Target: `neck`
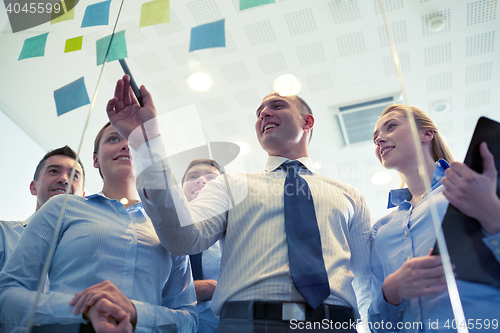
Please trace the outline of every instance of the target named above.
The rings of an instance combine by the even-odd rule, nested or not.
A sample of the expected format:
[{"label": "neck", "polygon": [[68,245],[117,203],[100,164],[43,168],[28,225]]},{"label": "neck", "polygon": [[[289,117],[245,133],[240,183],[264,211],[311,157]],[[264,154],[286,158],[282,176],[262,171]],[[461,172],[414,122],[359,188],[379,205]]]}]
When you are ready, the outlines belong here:
[{"label": "neck", "polygon": [[[425,184],[419,173],[418,168],[418,163],[414,163],[407,169],[409,170],[400,171],[403,175],[407,184],[408,188],[412,195],[412,199],[411,201],[414,206],[418,204],[422,199],[422,197],[426,192]],[[435,166],[435,162],[432,157],[428,154],[424,154],[424,163],[426,167],[427,171],[427,178],[430,184],[432,180],[433,173]]]},{"label": "neck", "polygon": [[121,181],[110,181],[105,179],[102,191],[105,196],[111,199],[116,199],[120,201],[124,198],[127,200],[127,203],[123,205],[127,208],[138,201],[138,195],[137,190],[135,186],[135,179],[132,181],[125,179],[121,179]]}]

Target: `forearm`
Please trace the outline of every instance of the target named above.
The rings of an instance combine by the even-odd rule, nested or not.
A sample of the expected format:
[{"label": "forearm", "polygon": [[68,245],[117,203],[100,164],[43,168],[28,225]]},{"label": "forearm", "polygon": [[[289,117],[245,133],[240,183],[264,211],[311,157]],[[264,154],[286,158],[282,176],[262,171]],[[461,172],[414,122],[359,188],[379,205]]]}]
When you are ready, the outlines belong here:
[{"label": "forearm", "polygon": [[[10,284],[3,273],[2,274],[0,293],[0,322],[6,325],[26,326],[32,311],[35,302],[36,292],[27,289],[21,286],[13,287],[11,282]],[[73,315],[73,308],[68,303],[74,295],[55,292],[41,293],[35,313],[34,321],[34,325],[58,324],[67,325],[65,324],[86,323],[81,314]]]},{"label": "forearm", "polygon": [[197,315],[195,303],[187,304],[176,309],[172,309],[162,306],[157,306],[142,302],[132,301],[136,307],[137,313],[137,322],[135,332],[139,333],[143,332],[162,331],[171,331],[166,329],[167,327],[176,332],[195,332],[197,327]]}]

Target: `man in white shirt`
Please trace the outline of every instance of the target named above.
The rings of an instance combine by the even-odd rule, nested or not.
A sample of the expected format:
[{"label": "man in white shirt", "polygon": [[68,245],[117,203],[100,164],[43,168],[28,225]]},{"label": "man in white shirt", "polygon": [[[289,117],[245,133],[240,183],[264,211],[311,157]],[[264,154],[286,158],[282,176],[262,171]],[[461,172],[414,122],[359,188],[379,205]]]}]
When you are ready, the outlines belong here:
[{"label": "man in white shirt", "polygon": [[[308,152],[308,141],[315,121],[307,104],[297,96],[281,96],[275,92],[266,96],[257,110],[255,127],[260,144],[269,155],[265,170],[252,174],[229,174],[226,182],[222,176],[207,184],[196,199],[188,204],[171,173],[156,127],[149,123],[143,128],[148,128],[146,145],[140,126],[155,118],[156,114],[151,95],[141,86],[144,108],[138,105],[129,88],[129,76],[117,82],[115,96],[108,104],[107,111],[111,122],[121,135],[129,138],[133,160],[137,170],[145,170],[137,177],[137,185],[143,204],[155,227],[163,246],[175,254],[194,254],[206,249],[220,239],[224,247],[218,284],[212,302],[213,312],[222,319],[216,332],[283,332],[305,328],[325,332],[355,332],[355,322],[359,315],[364,318],[369,304],[370,282],[370,214],[362,195],[351,187],[315,173]],[[321,248],[330,291],[320,305],[312,309],[295,286],[290,271],[284,213],[284,195],[289,195],[284,188],[285,172],[281,164],[289,160],[298,160],[303,167],[299,172],[311,189],[321,242]],[[229,192],[236,198],[236,205],[232,205]]]}]

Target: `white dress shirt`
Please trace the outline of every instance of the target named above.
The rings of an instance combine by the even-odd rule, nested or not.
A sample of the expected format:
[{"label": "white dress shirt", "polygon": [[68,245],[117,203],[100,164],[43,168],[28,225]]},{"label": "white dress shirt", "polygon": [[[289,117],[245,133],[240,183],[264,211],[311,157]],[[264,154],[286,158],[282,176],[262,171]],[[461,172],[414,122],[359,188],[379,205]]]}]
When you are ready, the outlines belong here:
[{"label": "white dress shirt", "polygon": [[[286,174],[279,166],[288,159],[274,156],[268,158],[265,170],[250,174],[243,173],[227,174],[228,187],[222,175],[208,183],[196,198],[188,204],[167,162],[161,138],[149,141],[151,152],[144,143],[137,151],[131,150],[133,160],[137,170],[144,170],[137,176],[137,186],[144,206],[154,225],[163,246],[175,254],[194,254],[206,249],[220,239],[224,246],[217,289],[211,303],[214,314],[219,315],[225,302],[245,300],[289,301],[304,301],[292,282],[289,268],[284,218],[284,182]],[[308,168],[300,170],[301,175],[307,182],[312,192],[321,239],[323,255],[331,291],[324,303],[350,306],[365,319],[370,301],[370,275],[371,217],[365,201],[359,192],[352,187],[315,173],[310,158],[305,157],[298,159]]]}]

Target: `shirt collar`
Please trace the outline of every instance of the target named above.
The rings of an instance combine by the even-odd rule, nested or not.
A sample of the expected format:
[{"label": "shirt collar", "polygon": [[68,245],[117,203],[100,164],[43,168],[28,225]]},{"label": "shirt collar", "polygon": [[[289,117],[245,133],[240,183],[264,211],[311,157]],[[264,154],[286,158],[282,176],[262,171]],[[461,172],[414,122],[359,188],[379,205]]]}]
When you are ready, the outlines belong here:
[{"label": "shirt collar", "polygon": [[[400,189],[395,189],[390,191],[389,194],[388,204],[387,209],[399,206],[403,203],[411,200],[412,196],[408,188],[404,188]],[[431,191],[441,185],[441,180],[445,174],[445,170],[449,167],[449,163],[443,159],[440,159],[436,162],[431,183]]]},{"label": "shirt collar", "polygon": [[[267,163],[266,161],[265,171],[267,172],[271,172],[275,170],[283,164],[285,162],[290,160],[286,158],[279,156],[268,156]],[[307,169],[313,173],[315,173],[315,169],[313,165],[313,163],[310,157],[302,157],[296,160],[300,161]]]},{"label": "shirt collar", "polygon": [[[106,196],[101,190],[100,192],[92,195],[86,196],[85,197],[85,198],[90,199],[98,197],[100,198],[104,198],[110,200],[114,200],[119,201],[116,199],[111,199]],[[128,207],[130,208],[136,205],[141,203],[141,201],[139,199],[138,201],[130,206]]]}]

